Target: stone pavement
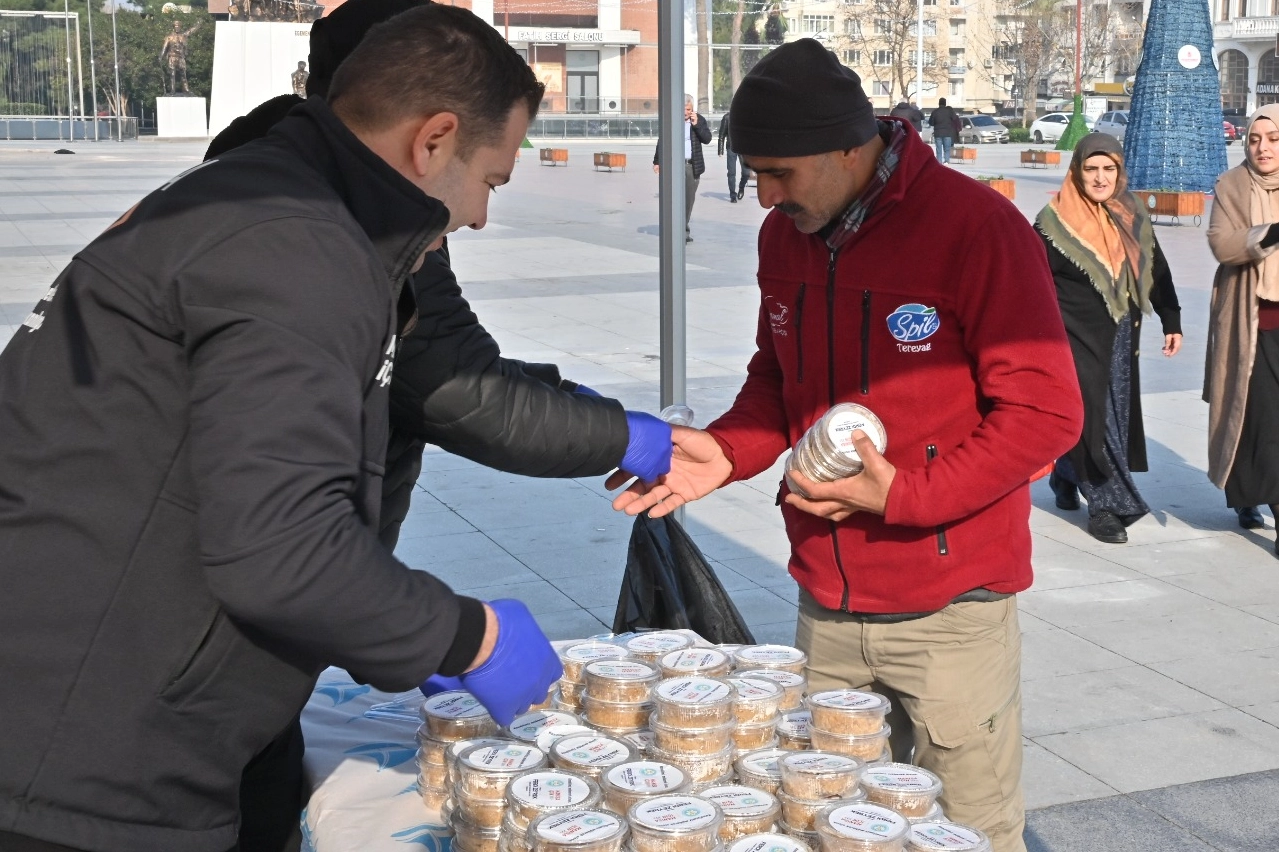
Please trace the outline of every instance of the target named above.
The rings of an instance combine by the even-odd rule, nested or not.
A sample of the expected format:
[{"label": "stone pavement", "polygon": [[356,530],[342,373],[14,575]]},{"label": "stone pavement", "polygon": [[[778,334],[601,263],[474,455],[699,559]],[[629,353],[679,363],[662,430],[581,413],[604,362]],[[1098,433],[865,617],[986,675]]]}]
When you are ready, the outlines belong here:
[{"label": "stone pavement", "polygon": [[[1164,359],[1152,334],[1141,356],[1150,470],[1137,479],[1154,512],[1131,528],[1128,546],[1101,545],[1084,532],[1085,513],[1057,511],[1045,483],[1033,487],[1036,582],[1020,599],[1025,648],[1026,789],[1030,815],[1027,837],[1031,850],[1266,850],[1279,846],[1279,563],[1273,555],[1274,528],[1243,532],[1206,476],[1206,405],[1199,401],[1207,307],[1214,264],[1205,244],[1205,224],[1157,227],[1180,293],[1187,343],[1176,359]],[[658,398],[656,183],[650,167],[652,144],[569,143],[569,167],[547,168],[526,148],[512,184],[497,191],[488,228],[452,239],[455,266],[472,305],[510,357],[558,363],[564,374],[639,409],[655,410]],[[478,597],[514,596],[526,601],[553,638],[590,635],[611,625],[631,523],[611,510],[600,480],[522,480],[437,452],[429,453],[397,556]],[[70,256],[143,194],[199,160],[202,144],[144,142],[76,144],[76,156],[53,155],[54,144],[0,143],[0,346],[13,334]],[[753,284],[755,232],[764,215],[749,189],[744,203],[729,204],[722,162],[709,147],[708,168],[699,188],[688,251],[688,399],[703,424],[730,405],[752,350],[757,302]],[[775,503],[777,468],[688,507],[687,524],[760,640],[792,641],[797,593],[785,570],[787,544]],[[1064,167],[1034,171],[1017,166],[1018,146],[987,146],[965,171],[1016,178],[1019,208],[1032,217],[1063,179]],[[601,149],[627,153],[631,169],[618,173],[592,172],[590,154]],[[909,257],[890,274],[911,275]]]}]

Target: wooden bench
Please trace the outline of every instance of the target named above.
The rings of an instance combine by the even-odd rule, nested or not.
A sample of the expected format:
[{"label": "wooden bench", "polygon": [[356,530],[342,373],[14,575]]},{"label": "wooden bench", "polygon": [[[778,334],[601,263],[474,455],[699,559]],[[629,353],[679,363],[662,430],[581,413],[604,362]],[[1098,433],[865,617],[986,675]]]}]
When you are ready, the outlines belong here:
[{"label": "wooden bench", "polygon": [[593,156],[593,166],[595,170],[606,169],[611,172],[615,169],[626,170],[627,158],[625,154],[608,152],[596,152]]},{"label": "wooden bench", "polygon": [[568,163],[568,150],[560,148],[544,148],[540,150],[540,161],[542,165],[548,165],[554,166],[562,164],[567,167]]}]

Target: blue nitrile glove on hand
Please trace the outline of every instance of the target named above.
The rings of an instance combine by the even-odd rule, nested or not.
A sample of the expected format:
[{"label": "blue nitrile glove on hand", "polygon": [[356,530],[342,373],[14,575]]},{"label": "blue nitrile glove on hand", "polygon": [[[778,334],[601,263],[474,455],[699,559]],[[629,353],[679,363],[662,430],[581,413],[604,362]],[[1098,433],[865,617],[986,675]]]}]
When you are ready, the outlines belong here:
[{"label": "blue nitrile glove on hand", "polygon": [[646,483],[653,482],[670,471],[672,454],[672,430],[669,424],[647,413],[625,411],[629,434],[627,449],[619,465],[620,469],[634,475]]},{"label": "blue nitrile glove on hand", "polygon": [[437,674],[431,676],[428,680],[419,686],[419,690],[427,697],[434,695],[441,692],[460,690],[464,689],[461,680],[456,677],[445,676]]},{"label": "blue nitrile glove on hand", "polygon": [[589,396],[598,397],[602,397],[602,395],[596,391],[584,385],[579,383],[576,387],[573,392]]},{"label": "blue nitrile glove on hand", "polygon": [[558,656],[524,604],[512,598],[487,602],[497,616],[498,632],[496,644],[490,656],[481,666],[460,676],[461,686],[473,694],[499,724],[505,726],[531,706],[545,701],[552,685],[563,675],[563,669]]}]

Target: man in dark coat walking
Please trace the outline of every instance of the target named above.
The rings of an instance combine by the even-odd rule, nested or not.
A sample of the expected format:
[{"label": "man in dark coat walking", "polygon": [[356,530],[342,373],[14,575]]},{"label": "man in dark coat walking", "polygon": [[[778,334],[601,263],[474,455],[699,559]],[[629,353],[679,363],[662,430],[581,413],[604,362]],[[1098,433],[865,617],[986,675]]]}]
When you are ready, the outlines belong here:
[{"label": "man in dark coat walking", "polygon": [[938,107],[932,112],[928,122],[933,129],[934,135],[934,143],[938,160],[944,164],[949,164],[954,141],[958,136],[961,123],[959,118],[954,109],[948,106],[946,98],[940,98]]},{"label": "man in dark coat walking", "polygon": [[[689,225],[700,177],[705,171],[704,158],[702,146],[711,142],[712,136],[707,119],[695,111],[692,95],[685,95],[685,121],[683,126],[684,142],[684,156],[686,173],[685,190],[686,242],[693,242]],[[659,158],[661,146],[659,141],[653,160],[653,173],[658,173],[660,169]]]},{"label": "man in dark coat walking", "polygon": [[721,120],[718,133],[717,155],[722,156],[727,155],[727,174],[730,202],[735,204],[744,194],[750,172],[743,163],[741,174],[740,185],[737,180],[737,171],[738,157],[732,147],[730,124],[730,117],[727,112]]}]

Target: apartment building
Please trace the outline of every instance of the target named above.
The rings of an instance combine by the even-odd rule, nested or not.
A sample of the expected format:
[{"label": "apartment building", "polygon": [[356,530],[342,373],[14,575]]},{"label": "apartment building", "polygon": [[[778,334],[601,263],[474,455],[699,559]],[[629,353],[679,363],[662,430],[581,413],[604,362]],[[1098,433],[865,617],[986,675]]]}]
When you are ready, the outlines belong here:
[{"label": "apartment building", "polygon": [[1275,54],[1279,35],[1279,4],[1270,0],[1211,0],[1214,24],[1214,51],[1219,73],[1223,108],[1241,110],[1249,114],[1259,107],[1279,102],[1279,57]]}]

